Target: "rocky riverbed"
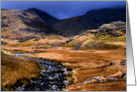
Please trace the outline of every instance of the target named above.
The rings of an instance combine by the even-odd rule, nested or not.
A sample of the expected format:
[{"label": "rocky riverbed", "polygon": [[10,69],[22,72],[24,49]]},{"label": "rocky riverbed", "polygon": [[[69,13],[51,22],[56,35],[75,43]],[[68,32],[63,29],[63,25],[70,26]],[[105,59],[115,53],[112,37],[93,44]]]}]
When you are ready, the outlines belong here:
[{"label": "rocky riverbed", "polygon": [[32,80],[29,84],[25,85],[19,86],[16,91],[61,91],[63,90],[61,89],[66,87],[68,82],[65,77],[66,77],[67,72],[68,72],[66,68],[63,66],[57,63],[45,61],[40,59],[36,59],[24,57],[20,57],[23,55],[27,55],[29,53],[23,53],[21,54],[11,54],[14,56],[21,58],[23,58],[36,61],[37,63],[38,61],[41,66],[40,71],[40,73],[41,75],[39,79],[37,80]]}]

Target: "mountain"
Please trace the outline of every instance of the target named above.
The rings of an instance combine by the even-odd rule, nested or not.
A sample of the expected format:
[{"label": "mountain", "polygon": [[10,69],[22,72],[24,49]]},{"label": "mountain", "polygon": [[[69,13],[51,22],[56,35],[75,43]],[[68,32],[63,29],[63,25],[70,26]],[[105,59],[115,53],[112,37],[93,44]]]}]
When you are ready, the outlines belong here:
[{"label": "mountain", "polygon": [[96,29],[103,24],[108,23],[115,21],[121,21],[126,22],[126,8],[121,7],[119,8],[109,8],[96,10],[92,10],[81,16],[79,16],[71,18],[66,19],[59,21],[56,23],[55,23],[54,27],[56,31],[59,31],[61,35],[69,36],[78,34],[84,31],[85,30],[92,29]]},{"label": "mountain", "polygon": [[53,22],[57,20],[57,19],[44,12],[40,10],[35,8],[30,8],[32,9],[22,10],[6,9],[2,9],[1,12],[1,19],[2,19],[1,23],[2,33],[2,37],[6,38],[17,39],[20,37],[21,37],[25,36],[29,34],[30,35],[34,35],[41,34],[41,36],[44,32],[44,34],[55,33],[50,25],[52,25]]},{"label": "mountain", "polygon": [[109,8],[96,10],[92,10],[81,16],[71,17],[73,18],[64,19],[60,20],[53,17],[47,13],[41,10],[34,8],[30,8],[26,10],[2,9],[1,12],[1,16],[2,22],[1,20],[2,34],[2,38],[18,39],[23,37],[30,36],[32,37],[41,35],[42,37],[46,34],[55,34],[65,36],[73,36],[81,33],[86,31],[87,30],[92,29],[96,29],[103,24],[108,23],[115,21],[121,21],[126,22],[126,8]]},{"label": "mountain", "polygon": [[43,11],[36,8],[30,8],[24,11],[26,11],[37,15],[45,22],[50,26],[52,27],[53,23],[59,19],[57,19],[55,18]]}]

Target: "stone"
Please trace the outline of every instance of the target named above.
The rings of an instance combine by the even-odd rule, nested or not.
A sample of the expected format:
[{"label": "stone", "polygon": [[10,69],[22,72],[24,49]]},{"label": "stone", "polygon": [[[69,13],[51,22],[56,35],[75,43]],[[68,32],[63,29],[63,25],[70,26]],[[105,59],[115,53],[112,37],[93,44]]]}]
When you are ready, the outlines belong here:
[{"label": "stone", "polygon": [[46,72],[46,70],[41,70],[41,72]]},{"label": "stone", "polygon": [[55,85],[53,85],[52,88],[54,90],[56,90],[58,87]]},{"label": "stone", "polygon": [[121,79],[122,78],[126,77],[126,73],[124,73],[121,75]]},{"label": "stone", "polygon": [[97,80],[93,79],[89,82],[92,83],[94,83],[99,82]]},{"label": "stone", "polygon": [[98,76],[96,77],[90,78],[81,83],[82,84],[84,84],[88,82],[95,82],[102,78],[105,78],[102,76]]},{"label": "stone", "polygon": [[112,62],[108,65],[112,66],[110,65],[116,65],[114,64],[116,63]]},{"label": "stone", "polygon": [[43,83],[40,84],[43,85]]},{"label": "stone", "polygon": [[66,87],[68,83],[68,80],[64,80],[63,82],[65,85]]},{"label": "stone", "polygon": [[91,78],[89,79],[88,79],[81,83],[81,84],[85,84],[85,83],[90,81],[94,79]]},{"label": "stone", "polygon": [[[67,72],[67,69],[62,66],[52,62],[48,62],[44,60],[36,59],[29,58],[30,60],[34,60],[38,62],[39,62],[40,66],[41,64],[40,73],[41,75],[38,80],[31,80],[31,82],[27,84],[27,87],[26,84],[24,88],[23,86],[18,87],[16,91],[29,91],[27,90],[31,91],[29,90],[44,91],[42,90],[46,91],[48,90],[51,91],[61,91],[62,88],[67,86],[68,82],[65,78],[66,74],[65,76],[66,73],[64,72]],[[15,54],[16,57],[19,57],[24,54]]]},{"label": "stone", "polygon": [[120,64],[121,65],[126,65],[126,60],[122,60]]},{"label": "stone", "polygon": [[54,80],[54,78],[50,76],[49,75],[49,80]]},{"label": "stone", "polygon": [[98,77],[94,77],[93,79],[98,80],[105,77],[101,76],[96,76]]},{"label": "stone", "polygon": [[117,81],[118,79],[119,78],[109,77],[108,80],[113,81]]},{"label": "stone", "polygon": [[99,83],[104,83],[104,81],[99,81]]}]

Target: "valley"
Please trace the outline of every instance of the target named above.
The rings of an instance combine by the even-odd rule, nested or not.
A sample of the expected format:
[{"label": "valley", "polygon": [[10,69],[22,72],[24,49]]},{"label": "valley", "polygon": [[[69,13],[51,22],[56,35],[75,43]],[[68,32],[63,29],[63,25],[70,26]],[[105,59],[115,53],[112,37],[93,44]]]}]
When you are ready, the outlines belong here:
[{"label": "valley", "polygon": [[[40,69],[41,65],[35,60],[41,60],[45,62],[50,62],[57,64],[61,65],[69,71],[63,78],[68,81],[66,87],[59,87],[64,91],[126,91],[126,22],[124,21],[124,17],[119,17],[116,9],[112,9],[114,14],[116,13],[117,18],[115,19],[112,17],[109,19],[108,16],[102,16],[98,19],[93,21],[94,17],[90,17],[92,11],[92,15],[100,13],[109,13],[111,9],[104,12],[104,10],[91,11],[86,14],[82,16],[63,20],[60,20],[53,18],[42,11],[35,9],[29,9],[24,11],[16,10],[3,10],[2,13],[2,24],[4,24],[1,29],[1,42],[2,64],[1,62],[2,70],[2,84],[3,90],[16,90],[15,85],[17,80],[23,78],[27,76],[23,75],[15,79],[9,78],[10,80],[14,80],[14,83],[5,82],[8,78],[4,76],[9,76],[9,72],[11,72],[10,76],[14,77],[11,71],[19,73],[19,74],[27,70],[16,71],[19,69],[9,69],[10,58],[13,58],[13,63],[10,65],[14,65],[14,63],[25,63],[30,66],[27,67],[30,76],[26,78],[30,80],[26,82],[21,82],[23,86],[29,84],[31,79],[34,78],[38,80],[40,76]],[[28,53],[23,55],[18,58],[7,54],[13,54]],[[83,16],[88,16],[91,22],[83,22],[86,21]],[[23,69],[28,66],[21,65],[22,67],[19,65],[15,66]],[[101,22],[102,18],[108,18],[105,22]],[[7,15],[7,12],[16,12],[14,13],[9,13],[12,15]],[[9,62],[8,64],[4,64],[6,60]],[[25,59],[23,58],[31,58],[31,60]],[[35,63],[37,63],[38,67],[35,67]],[[94,22],[98,20],[101,23]],[[34,68],[33,70],[32,72],[30,68]],[[34,73],[32,77],[30,74],[32,73]],[[78,18],[81,20],[78,23]],[[45,67],[47,65],[49,64],[45,63]],[[123,12],[121,16],[123,16],[124,12]],[[20,13],[21,17],[18,17]],[[33,64],[27,64],[28,62]],[[13,19],[15,24],[13,24]],[[122,8],[121,11],[124,11]],[[6,18],[3,17],[6,16]],[[50,90],[53,91],[53,89]]]}]

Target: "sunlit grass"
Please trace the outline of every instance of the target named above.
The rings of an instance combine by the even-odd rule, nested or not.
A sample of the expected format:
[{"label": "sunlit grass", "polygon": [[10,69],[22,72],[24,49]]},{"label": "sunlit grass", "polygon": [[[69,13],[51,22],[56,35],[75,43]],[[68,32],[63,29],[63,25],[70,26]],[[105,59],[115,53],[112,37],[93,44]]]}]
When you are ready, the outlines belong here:
[{"label": "sunlit grass", "polygon": [[33,78],[38,78],[39,76],[39,64],[34,61],[33,61],[22,59],[12,56],[5,54],[2,52],[1,55],[2,53],[1,58],[1,83],[2,91],[11,90],[15,90],[17,86],[24,84],[26,84]]},{"label": "sunlit grass", "polygon": [[36,44],[36,42],[32,40],[35,40],[33,39],[29,40],[28,40],[24,42],[18,42],[14,44],[11,44],[11,46],[17,46],[26,47],[31,46]]}]

